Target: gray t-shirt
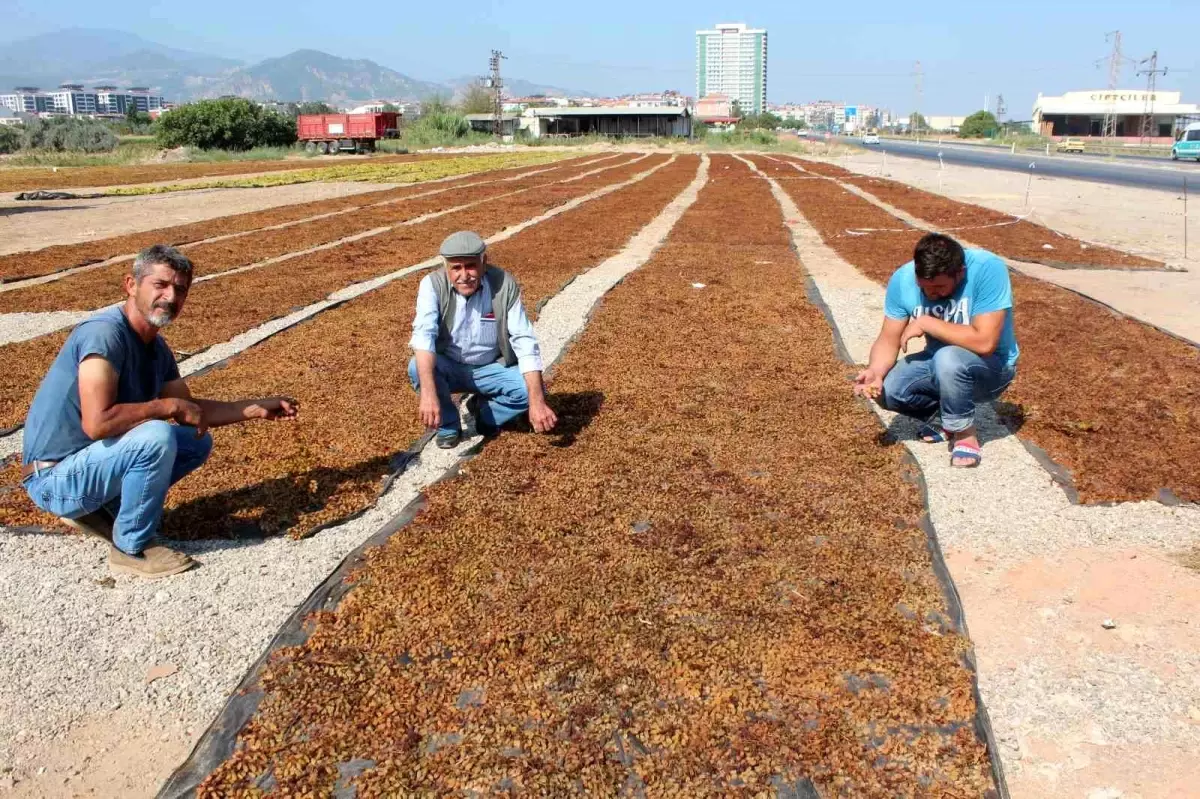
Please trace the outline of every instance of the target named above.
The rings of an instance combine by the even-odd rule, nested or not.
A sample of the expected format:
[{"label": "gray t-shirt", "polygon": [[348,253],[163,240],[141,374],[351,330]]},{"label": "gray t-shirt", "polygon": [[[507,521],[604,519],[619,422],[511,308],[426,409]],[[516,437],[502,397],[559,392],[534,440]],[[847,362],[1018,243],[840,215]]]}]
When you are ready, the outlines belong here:
[{"label": "gray t-shirt", "polygon": [[119,307],[104,309],[81,323],[73,330],[39,387],[25,422],[23,463],[39,460],[60,461],[94,443],[82,429],[78,376],[79,366],[85,358],[95,354],[108,361],[119,374],[116,404],[139,403],[158,398],[165,384],[180,377],[174,354],[160,335],[148,345],[140,339]]}]

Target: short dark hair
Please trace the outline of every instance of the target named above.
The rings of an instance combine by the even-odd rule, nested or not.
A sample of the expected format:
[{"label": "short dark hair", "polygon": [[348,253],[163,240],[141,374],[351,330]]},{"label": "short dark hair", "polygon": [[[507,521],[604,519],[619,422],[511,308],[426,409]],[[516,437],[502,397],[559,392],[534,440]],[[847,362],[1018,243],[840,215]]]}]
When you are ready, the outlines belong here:
[{"label": "short dark hair", "polygon": [[944,275],[957,276],[965,266],[965,254],[961,245],[949,236],[938,233],[929,233],[920,239],[915,248],[914,261],[916,276],[921,279],[928,280]]},{"label": "short dark hair", "polygon": [[140,282],[154,265],[162,264],[179,273],[186,275],[190,283],[193,276],[193,266],[190,260],[176,248],[165,244],[156,244],[142,250],[136,257],[131,271],[135,282]]}]

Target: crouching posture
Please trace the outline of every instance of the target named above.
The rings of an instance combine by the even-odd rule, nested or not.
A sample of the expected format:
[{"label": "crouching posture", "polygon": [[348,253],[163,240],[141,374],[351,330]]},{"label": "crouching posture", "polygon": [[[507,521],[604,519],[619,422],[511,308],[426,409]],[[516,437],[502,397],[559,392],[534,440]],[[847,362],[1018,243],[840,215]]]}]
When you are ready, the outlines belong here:
[{"label": "crouching posture", "polygon": [[[926,442],[950,441],[952,466],[977,467],[982,457],[974,420],[976,402],[995,400],[1013,380],[1019,352],[1014,333],[1011,284],[1005,263],[992,253],[979,249],[964,250],[956,241],[942,234],[928,234],[917,243],[913,260],[898,269],[888,282],[883,327],[870,352],[870,363],[855,379],[855,394],[873,397],[885,408],[926,422],[919,435]],[[906,351],[909,340],[925,335],[926,349],[896,362],[899,351]]]},{"label": "crouching posture", "polygon": [[540,351],[536,336],[523,308],[519,287],[510,274],[487,263],[485,242],[474,232],[462,231],[449,236],[439,249],[445,266],[424,277],[419,286],[411,345],[415,354],[408,366],[410,381],[419,394],[419,416],[422,423],[437,430],[436,443],[441,449],[457,446],[461,436],[460,416],[451,394],[455,392],[473,392],[470,408],[480,435],[495,435],[504,423],[528,411],[530,424],[536,432],[549,432],[558,422],[545,400]]},{"label": "crouching posture", "polygon": [[204,463],[212,450],[212,438],[206,429],[255,419],[287,419],[296,416],[297,403],[281,397],[233,402],[194,399],[181,378],[173,353],[159,333],[182,309],[191,284],[193,264],[176,249],[157,244],[139,253],[124,281],[126,300],[122,306],[105,309],[79,324],[70,335],[38,389],[25,422],[22,477],[25,490],[36,505],[81,530],[110,542],[109,564],[112,570],[152,579],[173,575],[191,568],[195,562],[187,555],[150,542],[157,533],[168,488]]}]

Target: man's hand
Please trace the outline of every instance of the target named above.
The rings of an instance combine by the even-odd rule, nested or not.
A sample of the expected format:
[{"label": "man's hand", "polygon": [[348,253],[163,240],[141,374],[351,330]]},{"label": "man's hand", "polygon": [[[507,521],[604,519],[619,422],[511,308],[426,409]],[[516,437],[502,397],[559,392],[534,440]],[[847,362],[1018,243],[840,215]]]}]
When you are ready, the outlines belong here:
[{"label": "man's hand", "polygon": [[534,430],[539,433],[546,433],[551,431],[557,424],[557,417],[553,410],[546,404],[544,400],[533,401],[531,400],[528,412],[530,423]]},{"label": "man's hand", "polygon": [[435,390],[420,390],[419,409],[419,418],[422,424],[429,428],[436,428],[440,426],[441,422],[440,406],[436,392]]},{"label": "man's hand", "polygon": [[259,399],[247,408],[247,417],[273,421],[278,420],[293,420],[298,416],[299,404],[294,398],[278,396]]},{"label": "man's hand", "polygon": [[900,345],[900,350],[906,353],[908,343],[911,339],[925,335],[925,331],[922,322],[923,316],[915,316],[910,319],[901,336]]},{"label": "man's hand", "polygon": [[854,383],[854,394],[872,399],[877,399],[882,395],[883,377],[879,375],[869,367],[860,372],[856,377]]},{"label": "man's hand", "polygon": [[205,419],[203,409],[196,403],[190,400],[178,398],[171,398],[167,400],[170,404],[168,410],[170,419],[180,425],[196,427],[196,437],[200,438],[205,434],[209,425]]}]

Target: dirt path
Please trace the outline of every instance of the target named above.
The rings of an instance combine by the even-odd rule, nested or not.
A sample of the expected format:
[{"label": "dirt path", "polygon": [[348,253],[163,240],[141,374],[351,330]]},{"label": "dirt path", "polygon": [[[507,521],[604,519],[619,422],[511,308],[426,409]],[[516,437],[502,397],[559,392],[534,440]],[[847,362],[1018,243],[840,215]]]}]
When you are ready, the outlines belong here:
[{"label": "dirt path", "polygon": [[53,245],[73,244],[95,239],[149,230],[282,206],[347,196],[391,188],[392,184],[357,182],[295,184],[277,187],[216,189],[156,195],[41,202],[0,202],[0,254],[32,250]]}]

